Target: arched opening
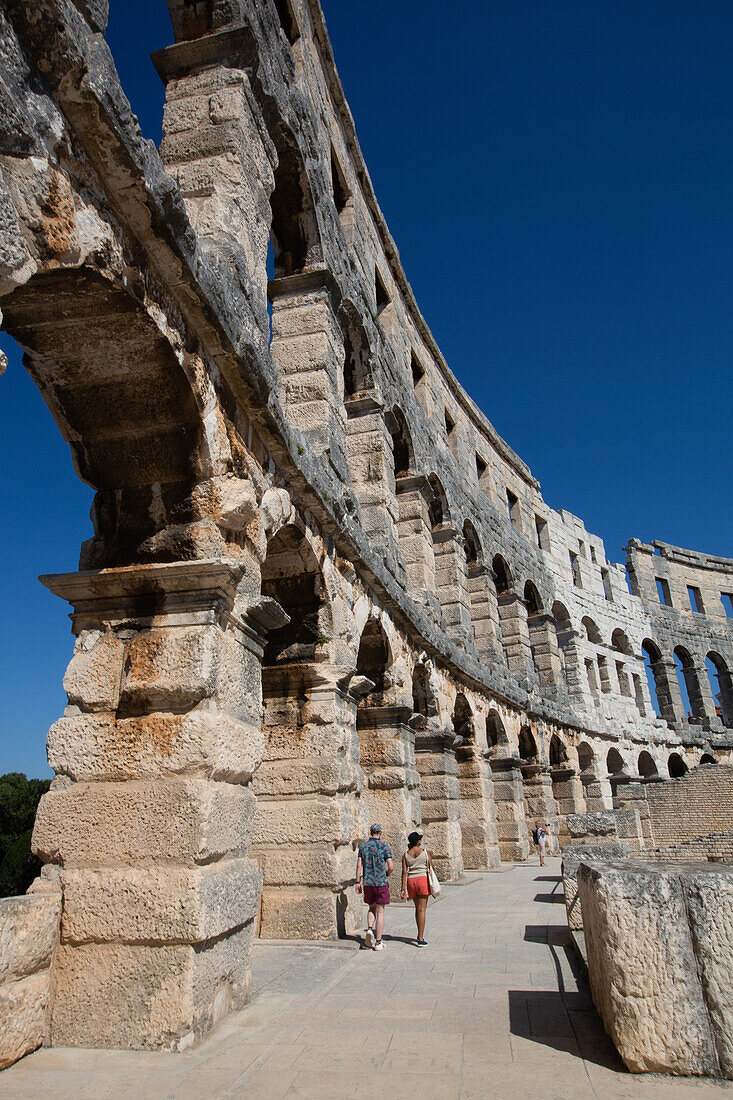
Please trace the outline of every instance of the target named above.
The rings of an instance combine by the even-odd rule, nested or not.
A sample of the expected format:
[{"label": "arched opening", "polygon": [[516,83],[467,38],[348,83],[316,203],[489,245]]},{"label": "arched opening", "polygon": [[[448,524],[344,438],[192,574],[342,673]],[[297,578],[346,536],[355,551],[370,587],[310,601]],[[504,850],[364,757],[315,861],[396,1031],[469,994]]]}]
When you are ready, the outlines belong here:
[{"label": "arched opening", "polygon": [[375,686],[372,692],[363,698],[368,700],[369,705],[379,705],[379,698],[386,690],[386,673],[391,664],[391,654],[389,644],[381,623],[375,619],[370,619],[366,623],[361,635],[357,659],[356,672],[372,681]]},{"label": "arched opening", "polygon": [[414,669],[412,679],[412,688],[413,710],[415,714],[419,714],[426,718],[434,717],[438,711],[436,698],[430,683],[430,673],[428,667],[423,663],[418,663]]},{"label": "arched opening", "polygon": [[705,710],[699,682],[693,660],[688,650],[684,646],[679,646],[674,649],[674,661],[685,717],[690,721],[698,720],[705,717]]},{"label": "arched opening", "polygon": [[595,758],[591,746],[583,741],[578,747],[578,761],[580,772],[590,772],[594,771]]},{"label": "arched opening", "polygon": [[369,343],[359,312],[351,301],[344,301],[339,312],[344,340],[343,393],[348,415],[353,416],[356,406],[350,405],[351,400],[371,389],[373,385],[371,367],[371,357]]},{"label": "arched opening", "polygon": [[532,581],[528,579],[524,588],[524,605],[526,610],[531,658],[541,684],[546,687],[554,685],[559,673],[559,658],[557,652],[557,643],[550,617],[545,613],[538,589]]},{"label": "arched opening", "polygon": [[471,625],[475,644],[481,655],[493,655],[495,651],[495,630],[496,608],[490,582],[489,572],[483,561],[483,551],[477,531],[470,521],[466,520],[463,527],[463,548],[465,553],[467,586]]},{"label": "arched opening", "polygon": [[520,730],[518,744],[519,754],[522,760],[528,763],[535,763],[538,758],[538,750],[535,738],[531,730],[528,726],[523,726]]},{"label": "arched opening", "polygon": [[486,729],[487,745],[492,754],[496,753],[500,746],[504,746],[508,744],[508,739],[504,725],[498,712],[496,709],[491,709],[486,719]]},{"label": "arched opening", "polygon": [[447,498],[441,482],[435,474],[431,474],[428,479],[430,491],[430,498],[428,508],[430,522],[434,535],[441,526],[450,522],[450,513]]},{"label": "arched opening", "polygon": [[470,521],[466,520],[463,529],[464,547],[467,565],[472,566],[477,566],[481,564],[482,554],[480,541],[477,533]]},{"label": "arched opening", "polygon": [[656,644],[651,639],[645,639],[642,643],[642,652],[649,693],[653,708],[657,717],[673,717],[669,688],[661,652]]},{"label": "arched opening", "polygon": [[581,742],[578,747],[578,764],[585,803],[586,813],[605,811],[608,807],[607,800],[604,796],[603,785],[599,779],[596,758],[592,747],[586,742]]},{"label": "arched opening", "polygon": [[689,768],[679,753],[671,753],[668,759],[668,771],[671,778],[680,778],[687,774]]},{"label": "arched opening", "polygon": [[733,727],[733,682],[731,674],[725,661],[718,653],[711,651],[706,654],[706,670],[715,707],[716,716],[728,727]]},{"label": "arched opening", "polygon": [[395,479],[409,475],[413,467],[413,452],[411,436],[403,413],[399,408],[395,406],[388,420],[388,425],[392,442],[393,460]]},{"label": "arched opening", "polygon": [[274,174],[274,188],[270,201],[272,215],[271,236],[274,258],[274,274],[276,279],[290,276],[304,270],[308,264],[311,250],[317,238],[317,228],[309,186],[299,153],[292,138],[281,133],[278,151],[278,164]]},{"label": "arched opening", "polygon": [[568,754],[560,738],[556,734],[551,737],[549,756],[551,768],[565,768],[568,764]]},{"label": "arched opening", "polygon": [[577,664],[577,656],[575,652],[574,633],[568,610],[562,603],[556,601],[552,607],[552,615],[557,643],[558,653],[562,678],[565,686],[569,688],[575,673]]},{"label": "arched opening", "polygon": [[622,756],[615,748],[611,748],[608,753],[606,759],[607,770],[610,776],[617,776],[622,774],[624,770],[624,762]]},{"label": "arched opening", "polygon": [[708,753],[703,753],[700,760],[700,765],[709,764],[716,764],[717,762],[715,758],[712,754]]},{"label": "arched opening", "polygon": [[322,575],[313,551],[301,531],[291,524],[282,528],[270,541],[261,573],[261,593],[277,601],[291,619],[287,624],[270,632],[262,666],[268,666],[284,662],[299,662],[312,660],[327,628],[321,618],[325,592]]},{"label": "arched opening", "polygon": [[633,649],[626,633],[619,628],[614,630],[611,639],[612,648],[618,652],[629,656],[633,655]]},{"label": "arched opening", "polygon": [[592,644],[598,645],[602,645],[602,638],[601,633],[596,623],[589,616],[583,616],[581,623],[586,641]]},{"label": "arched opening", "polygon": [[475,731],[471,706],[463,693],[458,693],[456,699],[452,716],[452,721],[454,733],[465,741],[475,741]]},{"label": "arched opening", "polygon": [[651,754],[644,749],[639,755],[638,762],[638,774],[643,778],[647,778],[658,775],[658,768]]},{"label": "arched opening", "polygon": [[512,589],[512,582],[511,573],[505,559],[500,555],[496,555],[493,560],[492,565],[493,576],[497,594],[499,596],[510,593]]}]

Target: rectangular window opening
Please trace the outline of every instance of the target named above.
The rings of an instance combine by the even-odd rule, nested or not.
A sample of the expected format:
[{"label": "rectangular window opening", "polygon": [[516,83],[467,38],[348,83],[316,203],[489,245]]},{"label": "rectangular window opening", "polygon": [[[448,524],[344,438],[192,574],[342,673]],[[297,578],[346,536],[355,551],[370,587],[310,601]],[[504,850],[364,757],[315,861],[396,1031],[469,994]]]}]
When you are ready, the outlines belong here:
[{"label": "rectangular window opening", "polygon": [[582,580],[580,570],[580,566],[578,558],[578,555],[571,551],[569,551],[569,556],[574,586],[582,589]]},{"label": "rectangular window opening", "polygon": [[733,618],[733,593],[723,592],[725,593],[721,593],[721,601],[725,611],[726,617]]},{"label": "rectangular window opening", "polygon": [[453,432],[455,428],[455,422],[447,410],[444,410],[444,419],[446,436],[450,440]]},{"label": "rectangular window opening", "polygon": [[511,523],[516,526],[520,526],[519,501],[516,495],[507,488],[506,495],[509,518]]},{"label": "rectangular window opening", "polygon": [[613,602],[613,595],[611,587],[610,575],[608,570],[602,568],[601,575],[605,598],[608,602]]},{"label": "rectangular window opening", "polygon": [[596,551],[595,549],[592,545],[590,548],[590,557],[592,562],[595,563],[597,562]]},{"label": "rectangular window opening", "polygon": [[535,514],[535,525],[537,540],[537,544],[540,549],[547,550],[550,548],[549,533],[548,525],[546,520]]},{"label": "rectangular window opening", "polygon": [[411,370],[413,386],[416,390],[425,376],[425,371],[414,352],[411,353]]},{"label": "rectangular window opening", "polygon": [[294,45],[300,36],[300,31],[291,6],[290,0],[275,0],[275,6],[280,20],[281,26],[291,46]]},{"label": "rectangular window opening", "polygon": [[331,154],[331,165],[332,191],[337,213],[341,215],[350,201],[350,194],[345,179],[344,174],[332,147]]},{"label": "rectangular window opening", "polygon": [[475,457],[477,478],[479,486],[482,488],[488,468],[487,463],[477,452]]},{"label": "rectangular window opening", "polygon": [[391,301],[379,272],[375,266],[375,284],[377,312],[379,317],[389,305]]},{"label": "rectangular window opening", "polygon": [[688,586],[687,587],[688,597],[692,611],[699,614],[704,614],[705,612],[704,606],[700,589],[694,586]]},{"label": "rectangular window opening", "polygon": [[660,606],[673,607],[669,585],[666,579],[662,578],[655,578]]}]

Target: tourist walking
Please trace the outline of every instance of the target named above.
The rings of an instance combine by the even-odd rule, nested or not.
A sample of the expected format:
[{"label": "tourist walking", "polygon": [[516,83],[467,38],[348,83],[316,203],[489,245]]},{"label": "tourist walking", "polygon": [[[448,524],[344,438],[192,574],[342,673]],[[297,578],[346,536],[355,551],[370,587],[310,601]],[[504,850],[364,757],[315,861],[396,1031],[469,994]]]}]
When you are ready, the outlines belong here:
[{"label": "tourist walking", "polygon": [[409,847],[402,860],[402,877],[401,896],[404,900],[406,894],[409,899],[414,901],[417,930],[417,946],[421,948],[427,946],[425,935],[426,909],[431,892],[428,869],[432,868],[432,855],[421,845],[422,835],[414,830],[408,837]]},{"label": "tourist walking", "polygon": [[545,823],[537,822],[533,835],[534,841],[539,850],[539,858],[540,866],[545,866],[545,858],[549,832],[549,824]]},{"label": "tourist walking", "polygon": [[365,946],[378,950],[383,950],[382,938],[385,920],[385,907],[390,904],[390,894],[387,876],[393,872],[393,862],[391,850],[381,838],[382,827],[376,823],[371,825],[369,839],[359,846],[356,872],[356,893],[361,893],[363,884],[364,901],[368,906],[367,926],[364,941]]}]

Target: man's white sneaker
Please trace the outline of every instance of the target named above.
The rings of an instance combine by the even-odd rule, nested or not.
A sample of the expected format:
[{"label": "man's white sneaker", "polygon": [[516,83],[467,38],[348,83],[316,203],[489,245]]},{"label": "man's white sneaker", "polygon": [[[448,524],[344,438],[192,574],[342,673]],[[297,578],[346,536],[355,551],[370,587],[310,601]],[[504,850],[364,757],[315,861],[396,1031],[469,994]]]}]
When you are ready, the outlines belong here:
[{"label": "man's white sneaker", "polygon": [[372,929],[368,928],[365,933],[364,942],[365,947],[370,948],[374,948],[374,937]]},{"label": "man's white sneaker", "polygon": [[374,950],[384,950],[384,946],[381,940],[374,942]]}]

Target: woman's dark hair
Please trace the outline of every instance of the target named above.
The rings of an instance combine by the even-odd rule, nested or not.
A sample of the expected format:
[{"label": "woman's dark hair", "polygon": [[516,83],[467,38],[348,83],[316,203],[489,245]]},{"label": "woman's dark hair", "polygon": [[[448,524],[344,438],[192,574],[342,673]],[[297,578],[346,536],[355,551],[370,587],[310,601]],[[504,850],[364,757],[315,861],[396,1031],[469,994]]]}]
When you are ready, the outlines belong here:
[{"label": "woman's dark hair", "polygon": [[408,836],[408,843],[410,847],[414,847],[419,845],[422,839],[422,835],[416,831],[412,831]]}]

